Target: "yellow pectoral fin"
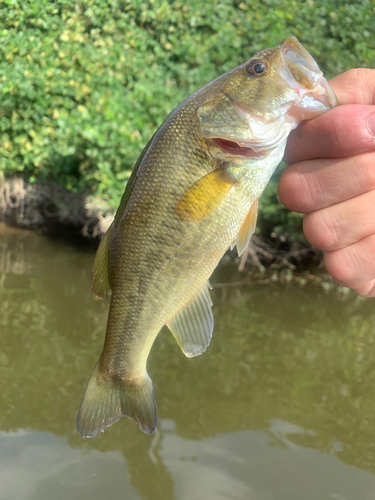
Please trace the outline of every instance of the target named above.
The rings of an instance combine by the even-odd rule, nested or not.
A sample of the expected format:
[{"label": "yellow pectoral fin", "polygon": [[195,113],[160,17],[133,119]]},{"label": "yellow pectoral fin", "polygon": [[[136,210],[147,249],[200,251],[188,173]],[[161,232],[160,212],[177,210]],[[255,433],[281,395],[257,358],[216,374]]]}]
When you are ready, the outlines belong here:
[{"label": "yellow pectoral fin", "polygon": [[98,247],[93,266],[92,275],[91,287],[94,294],[97,299],[103,299],[112,294],[109,282],[108,266],[109,254],[109,244],[113,229],[113,223],[112,223]]},{"label": "yellow pectoral fin", "polygon": [[237,251],[239,256],[242,254],[249,244],[251,237],[255,230],[257,218],[258,210],[258,198],[253,204],[250,209],[244,221],[237,237],[235,243],[237,247]]},{"label": "yellow pectoral fin", "polygon": [[229,174],[225,168],[221,168],[206,175],[200,179],[187,190],[182,195],[174,207],[176,213],[184,220],[197,221],[204,220],[210,214],[216,210],[234,184],[238,182]]}]

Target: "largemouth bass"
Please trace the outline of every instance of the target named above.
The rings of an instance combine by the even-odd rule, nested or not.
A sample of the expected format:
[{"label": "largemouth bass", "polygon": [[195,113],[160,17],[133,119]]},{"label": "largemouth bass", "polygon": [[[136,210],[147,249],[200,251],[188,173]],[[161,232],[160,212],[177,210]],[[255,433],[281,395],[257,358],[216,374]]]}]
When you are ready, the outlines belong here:
[{"label": "largemouth bass", "polygon": [[202,354],[209,344],[214,328],[208,279],[228,247],[236,245],[239,255],[244,251],[255,228],[258,200],[283,155],[288,135],[300,121],[313,118],[337,105],[336,97],[313,59],[295,37],[288,39],[279,47],[262,51],[240,66],[214,80],[192,94],[173,111],[145,147],[133,170],[114,220],[98,249],[93,266],[92,289],[97,298],[111,297],[104,348],[88,382],[77,418],[77,427],[82,437],[94,437],[125,415],[134,419],[144,433],[152,433],[157,423],[157,412],[152,382],[147,373],[146,362],[153,343],[163,325],[167,324],[186,357]]}]

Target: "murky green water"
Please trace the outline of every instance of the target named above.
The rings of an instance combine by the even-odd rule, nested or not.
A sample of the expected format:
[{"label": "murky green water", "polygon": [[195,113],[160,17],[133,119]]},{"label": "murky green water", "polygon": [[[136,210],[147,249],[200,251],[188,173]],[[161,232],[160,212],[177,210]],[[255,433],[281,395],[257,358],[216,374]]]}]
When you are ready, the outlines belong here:
[{"label": "murky green water", "polygon": [[123,419],[94,440],[82,440],[75,430],[75,417],[86,381],[101,351],[108,303],[93,300],[89,287],[92,253],[33,234],[3,228],[0,234],[0,499],[75,500],[112,498],[131,500],[375,500],[375,302],[310,286],[302,288],[281,284],[213,289],[215,329],[211,346],[204,355],[194,359],[185,359],[167,329],[159,335],[150,358],[149,371],[154,383],[159,412],[159,429],[151,436],[143,435],[133,421]]}]

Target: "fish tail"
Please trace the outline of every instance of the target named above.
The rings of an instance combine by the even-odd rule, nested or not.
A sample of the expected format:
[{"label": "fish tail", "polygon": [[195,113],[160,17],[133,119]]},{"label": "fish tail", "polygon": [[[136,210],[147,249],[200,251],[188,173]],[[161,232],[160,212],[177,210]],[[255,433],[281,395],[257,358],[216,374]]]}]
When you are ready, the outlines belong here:
[{"label": "fish tail", "polygon": [[93,438],[120,419],[124,415],[136,421],[143,432],[150,435],[154,430],[157,423],[157,411],[152,382],[147,373],[142,377],[127,380],[107,375],[100,370],[98,362],[91,375],[86,387],[77,417],[77,428],[80,435],[84,438]]}]

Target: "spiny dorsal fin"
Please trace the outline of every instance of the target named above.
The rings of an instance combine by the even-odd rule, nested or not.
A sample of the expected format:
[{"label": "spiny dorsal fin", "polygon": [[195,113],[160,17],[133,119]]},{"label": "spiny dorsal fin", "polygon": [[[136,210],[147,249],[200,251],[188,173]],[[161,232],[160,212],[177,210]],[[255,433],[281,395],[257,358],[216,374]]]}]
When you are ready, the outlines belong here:
[{"label": "spiny dorsal fin", "polygon": [[109,246],[113,228],[113,222],[108,229],[104,237],[100,243],[95,256],[92,272],[91,287],[92,291],[97,299],[104,299],[112,294],[109,282],[108,264],[109,256]]},{"label": "spiny dorsal fin", "polygon": [[237,181],[228,173],[227,169],[223,167],[216,170],[208,174],[201,178],[187,190],[183,194],[175,205],[175,211],[183,220],[197,221],[204,220],[207,216],[215,211],[231,188]]},{"label": "spiny dorsal fin", "polygon": [[211,285],[207,284],[201,291],[170,320],[167,324],[184,354],[188,357],[193,357],[202,354],[207,348],[210,342],[212,336],[214,321],[211,307],[212,303],[208,288]]},{"label": "spiny dorsal fin", "polygon": [[232,249],[236,244],[237,248],[237,252],[240,257],[249,244],[251,237],[255,230],[257,220],[258,208],[258,198],[253,204],[250,209],[243,223],[236,239],[232,246]]}]

